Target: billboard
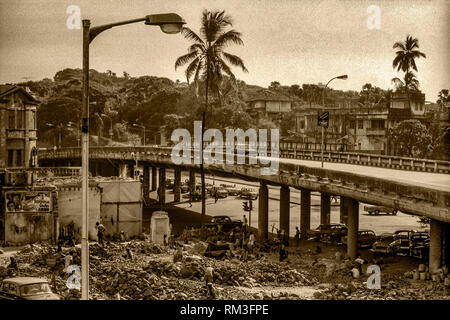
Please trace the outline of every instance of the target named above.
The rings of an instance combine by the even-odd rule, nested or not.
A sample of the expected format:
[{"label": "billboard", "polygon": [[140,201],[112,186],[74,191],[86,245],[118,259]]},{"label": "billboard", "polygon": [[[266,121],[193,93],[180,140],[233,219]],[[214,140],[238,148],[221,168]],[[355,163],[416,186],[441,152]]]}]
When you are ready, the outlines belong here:
[{"label": "billboard", "polygon": [[6,212],[51,212],[51,195],[49,191],[9,191],[5,193]]}]

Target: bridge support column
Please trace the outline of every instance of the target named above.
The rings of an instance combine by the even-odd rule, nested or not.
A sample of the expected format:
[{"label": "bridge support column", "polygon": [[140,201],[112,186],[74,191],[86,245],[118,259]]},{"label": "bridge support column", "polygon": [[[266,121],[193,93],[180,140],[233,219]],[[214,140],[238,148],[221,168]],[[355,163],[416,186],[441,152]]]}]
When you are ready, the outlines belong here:
[{"label": "bridge support column", "polygon": [[331,200],[331,195],[327,193],[321,193],[321,197],[320,224],[330,225],[330,219],[331,203],[330,198]]},{"label": "bridge support column", "polygon": [[347,224],[347,219],[348,205],[348,201],[346,197],[341,196],[340,199],[340,223],[343,224]]},{"label": "bridge support column", "polygon": [[179,169],[175,169],[174,172],[174,190],[173,188],[174,194],[174,202],[180,202],[181,200],[181,189],[180,191],[181,183],[181,170]]},{"label": "bridge support column", "polygon": [[258,209],[258,234],[260,239],[268,239],[268,188],[266,184],[262,183],[261,182],[259,190]]},{"label": "bridge support column", "polygon": [[191,170],[189,172],[189,183],[190,197],[190,201],[193,201],[193,199],[192,197],[194,194],[196,187],[195,171]]},{"label": "bridge support column", "polygon": [[283,185],[280,189],[280,215],[279,219],[280,223],[280,230],[284,230],[286,233],[287,237],[289,237],[290,223],[290,192],[289,187]]},{"label": "bridge support column", "polygon": [[151,180],[151,191],[156,191],[157,189],[157,169],[156,167],[152,167]]},{"label": "bridge support column", "polygon": [[165,203],[166,185],[166,181],[165,168],[159,168],[159,178],[158,197],[159,203],[160,205],[164,205]]},{"label": "bridge support column", "polygon": [[150,176],[150,167],[148,166],[144,166],[143,169],[143,191],[144,205],[148,206],[150,202],[150,198],[149,194],[150,190],[149,182]]},{"label": "bridge support column", "polygon": [[430,233],[429,256],[429,268],[431,273],[435,272],[441,265],[442,255],[443,250],[442,249],[442,238],[443,225],[444,223],[436,220],[430,219]]},{"label": "bridge support column", "polygon": [[119,174],[118,174],[120,178],[126,178],[127,176],[128,165],[126,164],[120,164],[119,167]]},{"label": "bridge support column", "polygon": [[349,199],[345,202],[348,203],[348,215],[347,226],[348,230],[347,237],[347,253],[350,258],[355,260],[357,252],[357,243],[359,223],[359,202],[353,199]]},{"label": "bridge support column", "polygon": [[301,189],[301,204],[300,211],[301,209],[300,216],[300,234],[302,239],[306,239],[307,238],[307,234],[310,229],[311,211],[311,191],[306,189]]}]

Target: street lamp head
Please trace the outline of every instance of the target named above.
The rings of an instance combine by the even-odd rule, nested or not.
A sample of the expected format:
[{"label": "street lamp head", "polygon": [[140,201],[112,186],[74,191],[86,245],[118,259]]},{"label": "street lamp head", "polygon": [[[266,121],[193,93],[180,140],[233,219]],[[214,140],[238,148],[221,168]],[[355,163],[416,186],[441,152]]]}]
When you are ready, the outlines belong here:
[{"label": "street lamp head", "polygon": [[173,13],[163,14],[146,15],[145,25],[158,25],[164,33],[173,34],[179,33],[185,23],[184,19],[181,18],[178,14]]},{"label": "street lamp head", "polygon": [[348,79],[348,76],[346,75],[340,75],[342,76],[338,76],[337,79],[341,79],[344,80]]}]

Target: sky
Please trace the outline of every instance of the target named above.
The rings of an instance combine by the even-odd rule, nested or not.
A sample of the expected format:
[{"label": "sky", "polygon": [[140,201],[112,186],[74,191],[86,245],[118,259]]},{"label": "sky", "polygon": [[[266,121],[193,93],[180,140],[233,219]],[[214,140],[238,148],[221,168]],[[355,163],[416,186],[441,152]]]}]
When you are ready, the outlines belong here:
[{"label": "sky", "polygon": [[[267,87],[274,80],[286,85],[309,83],[324,83],[337,75],[348,74],[348,80],[335,80],[329,85],[335,89],[360,91],[365,82],[386,89],[392,87],[391,78],[404,75],[391,68],[395,51],[391,48],[396,41],[404,41],[408,33],[419,40],[420,49],[428,58],[417,60],[420,88],[426,95],[426,101],[436,101],[438,92],[445,88],[450,89],[450,0],[384,0],[380,1],[342,0],[126,0],[0,0],[0,83],[12,83],[53,77],[57,71],[67,68],[82,68],[82,29],[68,29],[67,24],[70,14],[66,12],[69,6],[74,5],[80,7],[81,19],[90,19],[92,26],[143,17],[148,14],[175,12],[183,17],[192,30],[199,32],[202,10],[225,10],[234,20],[232,28],[242,33],[244,46],[231,46],[226,50],[241,57],[250,72],[244,73],[238,69],[234,69],[236,76],[247,83]],[[175,59],[186,53],[190,42],[180,34],[172,35],[162,33],[159,28],[138,23],[106,30],[90,44],[90,68],[103,72],[111,70],[121,76],[124,70],[132,76],[150,75],[185,81],[184,68],[174,69]],[[368,10],[371,5],[378,6],[380,19],[376,20],[377,12]]]}]

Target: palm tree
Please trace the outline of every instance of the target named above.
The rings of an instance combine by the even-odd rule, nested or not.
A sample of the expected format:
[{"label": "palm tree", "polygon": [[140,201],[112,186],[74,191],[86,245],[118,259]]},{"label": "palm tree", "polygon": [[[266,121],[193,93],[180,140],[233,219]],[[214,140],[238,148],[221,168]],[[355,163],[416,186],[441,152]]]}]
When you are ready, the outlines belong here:
[{"label": "palm tree", "polygon": [[395,86],[397,89],[401,88],[406,90],[407,89],[414,91],[418,91],[419,89],[419,82],[415,74],[412,71],[406,72],[403,80],[397,77],[394,77],[391,81]]},{"label": "palm tree", "polygon": [[397,42],[393,44],[393,49],[400,49],[396,53],[396,55],[393,61],[393,69],[397,68],[397,72],[401,70],[405,73],[405,85],[407,94],[408,102],[408,107],[410,107],[409,84],[408,80],[410,80],[406,76],[412,68],[414,71],[418,71],[415,60],[421,57],[426,58],[426,55],[418,50],[419,48],[418,39],[411,36],[407,35],[405,42]]},{"label": "palm tree", "polygon": [[202,197],[202,214],[201,218],[202,230],[204,225],[204,217],[206,212],[205,197],[206,199],[203,159],[203,134],[205,129],[206,117],[206,113],[208,106],[208,96],[210,87],[220,96],[220,85],[224,74],[231,78],[234,82],[236,78],[227,62],[232,65],[241,68],[244,72],[248,72],[241,58],[235,55],[225,52],[224,49],[231,44],[243,45],[240,33],[232,29],[225,32],[226,27],[232,26],[232,20],[230,16],[225,14],[225,11],[212,11],[204,10],[202,14],[200,33],[199,35],[186,26],[181,30],[185,38],[194,42],[188,49],[188,53],[178,58],[175,63],[175,69],[188,63],[185,73],[188,83],[192,77],[197,87],[202,77],[205,81],[205,106],[202,116],[202,133],[200,149],[201,151],[201,161],[200,165],[201,175]]}]

